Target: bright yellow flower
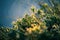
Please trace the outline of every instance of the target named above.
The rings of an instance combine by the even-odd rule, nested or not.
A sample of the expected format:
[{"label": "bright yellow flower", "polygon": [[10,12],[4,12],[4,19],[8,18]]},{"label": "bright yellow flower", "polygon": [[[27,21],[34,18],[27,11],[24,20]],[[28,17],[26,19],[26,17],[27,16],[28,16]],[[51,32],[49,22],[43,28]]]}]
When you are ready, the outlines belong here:
[{"label": "bright yellow flower", "polygon": [[58,29],[60,27],[56,24],[55,23],[52,27],[56,29]]},{"label": "bright yellow flower", "polygon": [[31,24],[32,27],[36,26],[36,24]]},{"label": "bright yellow flower", "polygon": [[14,25],[14,30],[18,30],[18,25]]},{"label": "bright yellow flower", "polygon": [[13,21],[12,24],[15,25],[16,23],[16,21]]},{"label": "bright yellow flower", "polygon": [[44,11],[42,10],[40,10],[41,14],[41,15],[45,15]]},{"label": "bright yellow flower", "polygon": [[45,13],[41,13],[41,15],[45,15]]},{"label": "bright yellow flower", "polygon": [[33,31],[35,31],[37,28],[38,27],[33,27]]},{"label": "bright yellow flower", "polygon": [[39,11],[42,13],[45,11],[41,10]]},{"label": "bright yellow flower", "polygon": [[34,9],[34,13],[37,13],[37,10],[35,6],[33,5],[32,4],[31,9]]},{"label": "bright yellow flower", "polygon": [[30,27],[31,28],[26,28],[26,29],[28,33],[32,33],[32,28]]},{"label": "bright yellow flower", "polygon": [[35,9],[37,8],[33,5],[30,7]]},{"label": "bright yellow flower", "polygon": [[7,27],[7,32],[9,32],[9,29]]},{"label": "bright yellow flower", "polygon": [[20,22],[21,20],[21,18],[18,18],[17,21]]},{"label": "bright yellow flower", "polygon": [[38,26],[34,26],[36,27],[33,27],[32,31],[33,29],[33,31],[40,30],[40,27]]},{"label": "bright yellow flower", "polygon": [[44,3],[43,6],[46,7],[49,5],[46,3]]}]

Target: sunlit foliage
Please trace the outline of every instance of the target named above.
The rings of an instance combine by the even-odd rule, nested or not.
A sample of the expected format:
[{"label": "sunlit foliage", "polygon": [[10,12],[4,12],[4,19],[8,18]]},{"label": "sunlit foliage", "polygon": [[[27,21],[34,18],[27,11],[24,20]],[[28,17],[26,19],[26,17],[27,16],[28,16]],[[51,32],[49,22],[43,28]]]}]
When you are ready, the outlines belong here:
[{"label": "sunlit foliage", "polygon": [[12,28],[2,27],[0,27],[0,40],[60,40],[60,7],[59,9],[60,5],[59,1],[60,3],[60,1],[56,0],[48,0],[48,1],[50,4],[43,2],[44,3],[39,2],[38,4],[40,7],[40,9],[38,9],[33,5],[32,4],[31,10],[31,12],[32,10],[31,15],[26,14],[23,18],[19,18],[15,21],[12,22],[13,26]]}]

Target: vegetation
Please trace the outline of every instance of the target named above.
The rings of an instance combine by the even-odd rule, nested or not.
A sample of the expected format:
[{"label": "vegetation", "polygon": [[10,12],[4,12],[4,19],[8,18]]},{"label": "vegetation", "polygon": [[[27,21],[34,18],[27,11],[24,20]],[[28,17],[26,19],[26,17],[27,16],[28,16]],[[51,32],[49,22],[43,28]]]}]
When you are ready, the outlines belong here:
[{"label": "vegetation", "polygon": [[1,27],[0,28],[0,40],[60,40],[60,7],[59,9],[60,5],[59,1],[60,2],[59,0],[58,0],[48,0],[49,4],[47,3],[46,3],[42,2],[44,3],[40,2],[38,4],[40,7],[40,9],[38,9],[34,6],[31,7],[32,13],[31,11],[31,15],[26,14],[23,18],[19,18],[15,21],[12,22],[13,26],[13,28]]}]

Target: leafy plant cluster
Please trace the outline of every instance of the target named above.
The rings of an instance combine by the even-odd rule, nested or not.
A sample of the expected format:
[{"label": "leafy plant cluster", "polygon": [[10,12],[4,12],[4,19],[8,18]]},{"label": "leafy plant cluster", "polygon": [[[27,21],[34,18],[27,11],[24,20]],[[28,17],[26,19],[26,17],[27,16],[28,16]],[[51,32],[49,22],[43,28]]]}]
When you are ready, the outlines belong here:
[{"label": "leafy plant cluster", "polygon": [[47,1],[51,4],[49,6],[48,3],[44,3],[43,1],[43,3],[39,2],[38,4],[40,7],[40,9],[38,9],[34,6],[31,7],[32,13],[31,11],[31,15],[26,14],[23,18],[19,18],[15,21],[12,22],[13,26],[12,28],[2,27],[0,27],[0,40],[60,40],[60,7],[59,9],[60,5],[60,4],[58,0],[49,0]]}]

